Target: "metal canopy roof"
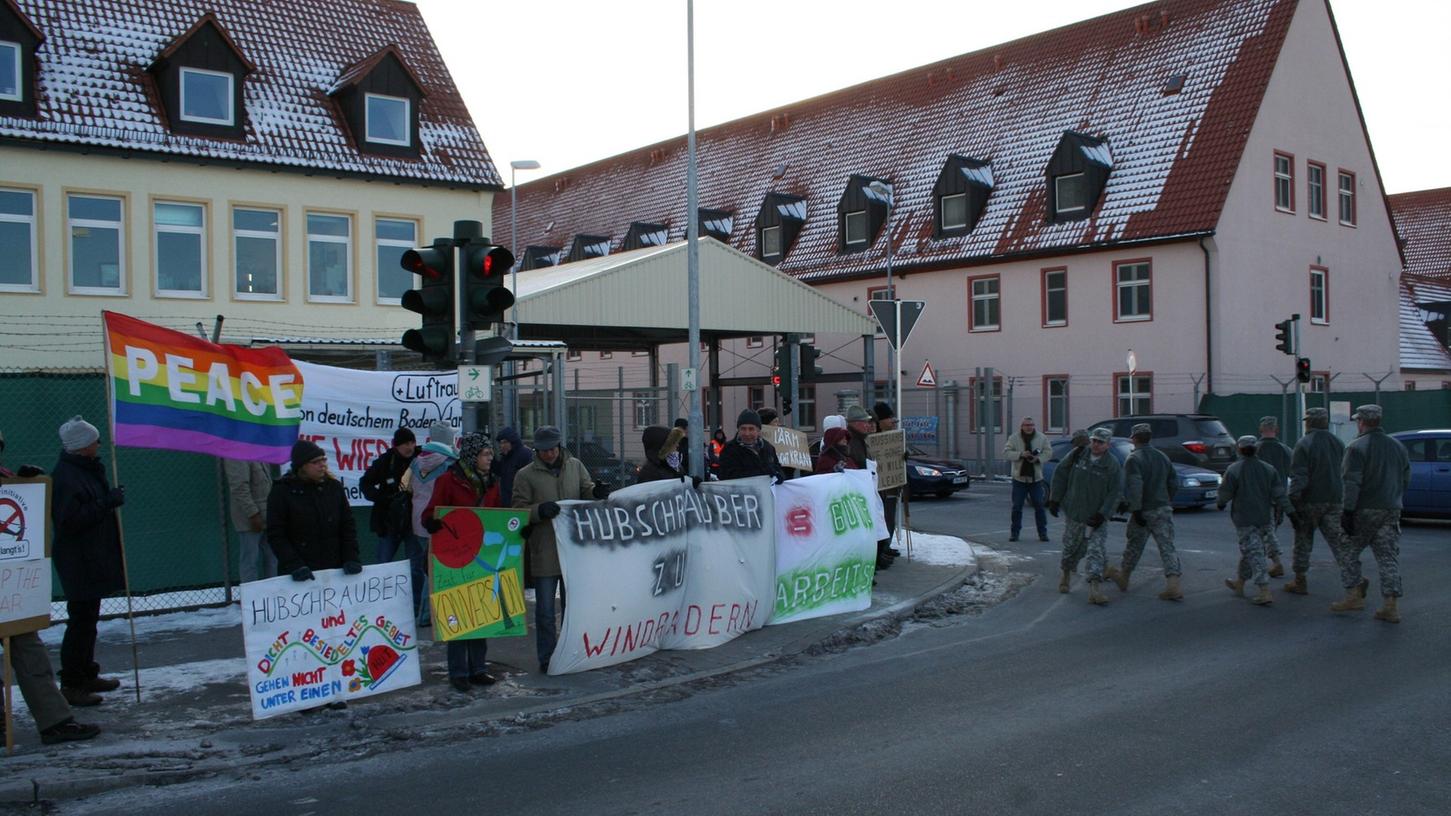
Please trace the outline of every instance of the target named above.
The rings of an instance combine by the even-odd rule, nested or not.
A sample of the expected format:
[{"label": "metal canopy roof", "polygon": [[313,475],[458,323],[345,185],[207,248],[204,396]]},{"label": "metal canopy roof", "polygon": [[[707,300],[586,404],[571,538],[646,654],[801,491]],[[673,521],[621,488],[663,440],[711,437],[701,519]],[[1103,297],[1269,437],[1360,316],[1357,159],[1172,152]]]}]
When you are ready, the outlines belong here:
[{"label": "metal canopy roof", "polygon": [[[645,248],[519,273],[516,307],[522,339],[552,339],[565,341],[570,348],[627,349],[688,341],[688,247],[684,240],[662,246]],[[702,237],[699,242],[700,288],[700,323],[703,340],[783,333],[872,335],[876,325],[868,318],[770,266],[714,240]]]}]

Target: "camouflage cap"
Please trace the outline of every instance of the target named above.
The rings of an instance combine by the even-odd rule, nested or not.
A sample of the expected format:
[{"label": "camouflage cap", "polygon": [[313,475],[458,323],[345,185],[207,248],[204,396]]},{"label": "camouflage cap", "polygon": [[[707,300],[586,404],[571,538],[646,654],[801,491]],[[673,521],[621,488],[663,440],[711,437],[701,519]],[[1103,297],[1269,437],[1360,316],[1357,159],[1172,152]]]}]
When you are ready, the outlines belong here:
[{"label": "camouflage cap", "polygon": [[1278,418],[1273,416],[1263,416],[1259,421],[1259,427],[1267,427],[1278,428]]},{"label": "camouflage cap", "polygon": [[1131,436],[1147,435],[1151,435],[1151,426],[1147,423],[1135,423],[1131,429]]},{"label": "camouflage cap", "polygon": [[1328,412],[1325,408],[1317,407],[1310,407],[1305,412],[1303,418],[1310,420],[1328,420],[1329,416]]},{"label": "camouflage cap", "polygon": [[1241,449],[1257,449],[1258,445],[1258,438],[1252,435],[1243,435],[1238,438],[1237,443],[1237,447]]},{"label": "camouflage cap", "polygon": [[1074,443],[1077,444],[1081,443],[1086,444],[1090,434],[1084,429],[1077,429],[1072,432],[1071,438]]},{"label": "camouflage cap", "polygon": [[1382,407],[1376,404],[1367,404],[1358,407],[1352,415],[1351,419],[1362,420],[1380,420],[1382,417]]},{"label": "camouflage cap", "polygon": [[1111,431],[1107,428],[1101,427],[1093,430],[1090,436],[1092,440],[1096,440],[1106,442],[1110,441],[1112,437]]}]

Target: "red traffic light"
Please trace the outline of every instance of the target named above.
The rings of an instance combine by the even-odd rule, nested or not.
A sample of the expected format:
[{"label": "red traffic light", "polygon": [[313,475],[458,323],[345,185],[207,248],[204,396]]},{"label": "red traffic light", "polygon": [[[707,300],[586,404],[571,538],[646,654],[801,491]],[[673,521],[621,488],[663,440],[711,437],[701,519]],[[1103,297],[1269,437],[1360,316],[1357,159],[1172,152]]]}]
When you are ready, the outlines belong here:
[{"label": "red traffic light", "polygon": [[510,270],[514,263],[514,255],[507,249],[500,246],[485,244],[471,244],[465,248],[465,273],[474,274],[482,278],[490,278],[502,275]]},{"label": "red traffic light", "polygon": [[451,267],[451,249],[445,248],[425,248],[421,249],[410,249],[404,252],[400,258],[400,266],[404,269],[418,275],[427,280],[438,280],[444,277],[445,271]]},{"label": "red traffic light", "polygon": [[772,375],[771,380],[772,385],[778,387],[781,385],[782,379],[780,375]]}]

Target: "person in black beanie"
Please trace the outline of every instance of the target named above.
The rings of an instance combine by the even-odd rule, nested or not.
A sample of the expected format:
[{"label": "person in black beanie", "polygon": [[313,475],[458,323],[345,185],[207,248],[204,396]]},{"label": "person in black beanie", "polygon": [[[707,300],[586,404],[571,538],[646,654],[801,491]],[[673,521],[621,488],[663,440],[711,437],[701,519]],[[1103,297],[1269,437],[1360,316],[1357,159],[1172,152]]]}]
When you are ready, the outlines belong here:
[{"label": "person in black beanie", "polygon": [[267,540],[277,557],[279,574],[290,574],[295,581],[312,580],[314,570],[341,568],[348,574],[358,574],[362,568],[353,516],[342,483],[328,472],[326,452],[310,440],[298,439],[291,452],[291,470],[274,484],[267,503]]},{"label": "person in black beanie", "polygon": [[359,481],[359,486],[364,497],[373,503],[370,519],[370,528],[377,537],[376,563],[386,563],[394,560],[400,547],[407,543],[412,535],[411,502],[398,513],[389,514],[402,488],[403,478],[417,452],[416,436],[409,428],[399,427],[393,434],[392,447],[374,460]]},{"label": "person in black beanie", "polygon": [[738,417],[736,437],[724,446],[720,459],[719,479],[726,480],[762,476],[771,476],[778,481],[784,478],[774,447],[760,436],[761,426],[761,417],[755,410],[745,409]]}]

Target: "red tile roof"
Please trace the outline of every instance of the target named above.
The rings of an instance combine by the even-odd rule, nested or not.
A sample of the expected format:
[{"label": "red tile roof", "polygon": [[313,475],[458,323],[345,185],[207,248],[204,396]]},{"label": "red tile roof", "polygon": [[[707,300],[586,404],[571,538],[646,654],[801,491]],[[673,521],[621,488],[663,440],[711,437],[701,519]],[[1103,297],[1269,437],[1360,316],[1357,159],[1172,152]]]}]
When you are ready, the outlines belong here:
[{"label": "red tile roof", "polygon": [[1404,244],[1405,272],[1414,275],[1441,277],[1451,277],[1451,187],[1390,195],[1388,199],[1398,235]]},{"label": "red tile roof", "polygon": [[[480,188],[501,187],[500,177],[415,4],[393,0],[163,0],[17,0],[13,3],[45,37],[38,49],[38,118],[0,116],[0,141],[34,141],[178,155],[221,161],[326,170],[404,181],[421,181]],[[258,68],[243,81],[246,133],[242,141],[170,133],[146,67],[210,12],[241,54]],[[426,93],[419,107],[420,158],[360,154],[345,132],[342,117],[327,93],[349,67],[376,56],[392,45]]]},{"label": "red tile roof", "polygon": [[[753,222],[767,192],[805,196],[807,223],[779,268],[810,281],[879,273],[885,249],[877,238],[866,251],[843,255],[838,248],[837,206],[850,175],[859,174],[892,181],[897,201],[888,227],[898,268],[926,268],[986,261],[1003,256],[1051,252],[1206,233],[1214,229],[1297,0],[1163,0],[840,90],[698,132],[701,207],[734,211],[733,247],[755,253]],[[668,222],[672,241],[685,233],[686,145],[683,136],[522,185],[518,189],[519,245],[567,246],[576,233],[610,235],[618,247],[632,221]],[[1114,162],[1103,197],[1089,220],[1050,224],[1044,218],[1046,165],[1067,129],[1105,137]],[[950,153],[989,161],[996,186],[976,227],[966,236],[933,239],[932,189]],[[495,198],[494,224],[508,224],[508,197]],[[1167,94],[1163,89],[1174,75],[1188,75],[1181,91]]]}]

